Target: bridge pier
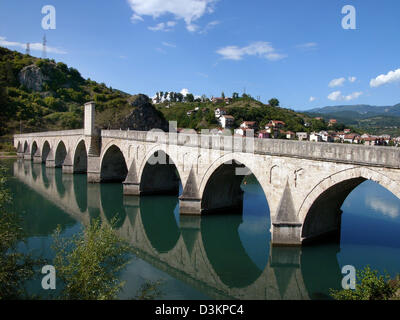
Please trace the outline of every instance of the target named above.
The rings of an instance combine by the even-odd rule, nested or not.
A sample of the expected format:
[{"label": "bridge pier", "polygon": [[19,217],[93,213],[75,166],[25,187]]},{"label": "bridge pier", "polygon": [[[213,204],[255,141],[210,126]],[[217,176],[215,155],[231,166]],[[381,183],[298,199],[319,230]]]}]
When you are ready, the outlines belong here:
[{"label": "bridge pier", "polygon": [[36,154],[33,158],[33,163],[41,164],[43,161],[42,162],[42,158],[39,154],[38,157]]},{"label": "bridge pier", "polygon": [[180,214],[183,215],[201,215],[201,199],[190,198],[186,198],[180,197],[179,200],[179,204]]},{"label": "bridge pier", "polygon": [[24,160],[32,161],[32,157],[30,153],[25,153],[23,156]]},{"label": "bridge pier", "polygon": [[72,174],[74,173],[74,169],[73,165],[68,165],[64,164],[62,167],[62,171],[64,175],[64,173],[67,174]]},{"label": "bridge pier", "polygon": [[301,237],[301,233],[303,224],[295,222],[272,222],[271,231],[271,244],[274,246],[299,246],[302,244]]},{"label": "bridge pier", "polygon": [[53,159],[47,159],[46,162],[46,168],[54,168],[56,167],[55,160]]},{"label": "bridge pier", "polygon": [[139,183],[123,182],[123,194],[129,196],[139,196],[140,194],[140,185]]}]

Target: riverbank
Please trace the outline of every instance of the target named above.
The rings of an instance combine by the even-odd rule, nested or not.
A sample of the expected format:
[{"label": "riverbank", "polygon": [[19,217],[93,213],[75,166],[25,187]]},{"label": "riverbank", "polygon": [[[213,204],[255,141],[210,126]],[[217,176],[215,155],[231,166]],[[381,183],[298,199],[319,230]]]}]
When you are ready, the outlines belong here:
[{"label": "riverbank", "polygon": [[17,158],[17,154],[12,152],[0,152],[0,159],[15,159]]}]

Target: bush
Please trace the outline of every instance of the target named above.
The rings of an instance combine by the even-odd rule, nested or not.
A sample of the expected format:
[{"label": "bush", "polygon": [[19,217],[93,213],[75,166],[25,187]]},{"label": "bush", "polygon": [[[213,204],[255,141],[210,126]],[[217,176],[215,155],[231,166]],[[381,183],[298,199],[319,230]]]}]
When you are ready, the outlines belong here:
[{"label": "bush", "polygon": [[386,274],[385,276],[378,276],[378,272],[371,270],[369,266],[368,266],[363,270],[358,271],[357,274],[356,289],[354,290],[349,289],[339,290],[331,290],[331,295],[334,299],[339,300],[387,300],[394,297],[397,291],[400,287],[398,281],[390,281],[390,276]]},{"label": "bush", "polygon": [[126,265],[130,259],[129,254],[131,250],[128,244],[118,238],[111,226],[101,224],[99,220],[93,220],[91,225],[84,230],[83,234],[77,235],[70,239],[62,239],[60,235],[61,229],[59,226],[54,234],[54,243],[53,248],[56,252],[56,256],[54,262],[58,277],[64,282],[65,286],[61,294],[62,299],[96,300],[115,299],[118,293],[125,284],[118,277],[120,272]]}]

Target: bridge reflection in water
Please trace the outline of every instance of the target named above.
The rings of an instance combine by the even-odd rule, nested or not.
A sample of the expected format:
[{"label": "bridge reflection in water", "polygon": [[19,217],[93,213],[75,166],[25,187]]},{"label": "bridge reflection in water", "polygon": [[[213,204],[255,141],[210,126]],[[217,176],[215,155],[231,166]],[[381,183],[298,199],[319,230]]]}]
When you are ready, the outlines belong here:
[{"label": "bridge reflection in water", "polygon": [[[123,197],[122,184],[86,184],[86,175],[62,175],[60,169],[47,168],[43,165],[19,161],[14,163],[14,176],[19,180],[83,225],[88,225],[92,219],[100,217],[103,222],[109,223],[116,217],[116,225],[118,234],[133,246],[138,257],[164,272],[198,290],[211,298],[220,299],[312,299],[327,298],[329,288],[338,288],[341,282],[341,275],[337,257],[340,248],[338,244],[308,247],[272,247],[265,241],[257,241],[257,232],[239,232],[245,225],[243,216],[234,215],[214,216],[178,216],[179,206],[178,197],[164,196],[138,197]],[[257,242],[260,250],[255,253],[253,244]],[[54,230],[46,230],[49,235]]]}]

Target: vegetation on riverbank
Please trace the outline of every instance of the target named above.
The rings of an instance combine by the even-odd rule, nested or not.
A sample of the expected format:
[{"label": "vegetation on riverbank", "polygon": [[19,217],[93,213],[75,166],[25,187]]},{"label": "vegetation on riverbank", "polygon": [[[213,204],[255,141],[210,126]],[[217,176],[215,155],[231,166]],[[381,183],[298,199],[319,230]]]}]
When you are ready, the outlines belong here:
[{"label": "vegetation on riverbank", "polygon": [[395,279],[391,279],[389,275],[385,274],[385,276],[379,275],[377,271],[372,269],[368,266],[357,272],[356,281],[356,289],[354,290],[349,289],[337,290],[331,290],[331,296],[336,300],[400,300],[400,274]]}]

